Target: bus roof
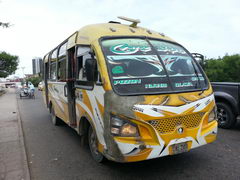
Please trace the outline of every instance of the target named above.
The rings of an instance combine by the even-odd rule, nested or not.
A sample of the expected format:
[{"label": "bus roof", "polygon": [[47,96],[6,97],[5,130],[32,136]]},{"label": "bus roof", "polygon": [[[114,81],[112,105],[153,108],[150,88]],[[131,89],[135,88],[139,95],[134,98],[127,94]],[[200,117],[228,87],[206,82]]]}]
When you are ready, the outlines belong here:
[{"label": "bus roof", "polygon": [[[97,40],[102,37],[109,36],[145,36],[167,40],[173,41],[173,40],[161,33],[144,28],[140,27],[132,27],[128,25],[116,23],[101,23],[103,24],[99,24],[89,25],[84,27],[77,31],[77,37],[75,43],[76,44],[88,45],[92,43],[93,41]],[[72,44],[69,41],[68,45]],[[71,45],[67,47],[71,48]]]},{"label": "bus roof", "polygon": [[[108,22],[110,23],[105,23],[89,25],[83,27],[79,30],[74,33],[68,38],[63,42],[67,42],[67,49],[69,49],[75,46],[76,45],[89,45],[93,43],[95,41],[103,37],[107,37],[126,36],[145,36],[155,38],[172,41],[175,42],[172,39],[164,35],[164,34],[141,27],[137,26],[134,27],[130,25],[122,24],[121,24],[117,22]],[[44,57],[44,61],[47,62],[48,56],[51,52],[51,51]]]}]

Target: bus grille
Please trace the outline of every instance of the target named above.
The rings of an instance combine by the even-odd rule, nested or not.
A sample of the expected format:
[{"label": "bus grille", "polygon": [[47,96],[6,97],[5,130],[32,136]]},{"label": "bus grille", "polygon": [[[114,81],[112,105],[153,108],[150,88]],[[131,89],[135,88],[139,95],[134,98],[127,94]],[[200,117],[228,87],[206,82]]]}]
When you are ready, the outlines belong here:
[{"label": "bus grille", "polygon": [[177,126],[181,125],[187,128],[194,128],[198,127],[204,114],[203,112],[199,112],[201,113],[197,113],[188,115],[174,117],[162,119],[157,120],[153,120],[147,121],[160,133],[170,133],[174,131]]}]

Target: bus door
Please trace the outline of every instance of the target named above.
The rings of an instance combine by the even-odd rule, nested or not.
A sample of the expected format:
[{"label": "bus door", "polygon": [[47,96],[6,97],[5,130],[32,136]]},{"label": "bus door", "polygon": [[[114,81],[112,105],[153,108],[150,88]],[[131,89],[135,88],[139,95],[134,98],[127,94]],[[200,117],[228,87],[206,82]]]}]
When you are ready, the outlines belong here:
[{"label": "bus door", "polygon": [[75,51],[75,47],[69,49],[67,55],[68,53],[67,68],[67,80],[66,85],[64,88],[64,93],[67,98],[68,104],[68,111],[69,121],[69,125],[74,128],[77,127],[76,118],[75,101],[75,92],[74,88],[75,70],[76,58]]},{"label": "bus door", "polygon": [[[68,101],[66,89],[67,83],[67,60],[66,43],[60,45],[58,49],[55,54],[59,54],[57,56],[57,64],[56,81],[54,82],[52,82],[52,90],[54,95],[54,99],[56,111],[56,115],[64,121],[64,122],[69,123],[69,116]],[[52,56],[54,53],[53,51],[53,53]]]},{"label": "bus door", "polygon": [[89,55],[90,49],[90,47],[88,46],[79,46],[76,53],[77,57],[76,62],[76,77],[75,86],[76,106],[76,115],[77,119],[79,119],[84,115],[84,111],[85,113],[89,113],[90,110],[91,112],[91,104],[90,100],[88,96],[88,91],[91,90],[92,90],[93,86],[91,85],[89,85],[89,83],[87,80],[85,66],[86,59],[92,58],[91,57],[90,53]]}]

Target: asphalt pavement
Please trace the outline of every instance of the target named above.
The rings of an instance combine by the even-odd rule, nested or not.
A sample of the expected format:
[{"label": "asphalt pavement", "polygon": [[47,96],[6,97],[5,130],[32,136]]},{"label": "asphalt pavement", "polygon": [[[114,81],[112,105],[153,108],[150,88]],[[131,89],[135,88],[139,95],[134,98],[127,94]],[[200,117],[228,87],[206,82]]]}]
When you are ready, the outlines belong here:
[{"label": "asphalt pavement", "polygon": [[17,99],[23,125],[23,129],[29,166],[30,170],[31,179],[36,180],[52,180],[103,179],[103,180],[110,179],[169,179],[240,179],[240,126],[238,123],[235,128],[230,130],[219,129],[217,141],[215,142],[179,155],[169,156],[141,162],[133,163],[119,163],[108,161],[102,164],[96,163],[91,157],[88,147],[82,147],[77,133],[66,125],[57,126],[53,126],[51,122],[49,113],[43,102],[42,96],[40,92],[36,92],[36,99]]}]

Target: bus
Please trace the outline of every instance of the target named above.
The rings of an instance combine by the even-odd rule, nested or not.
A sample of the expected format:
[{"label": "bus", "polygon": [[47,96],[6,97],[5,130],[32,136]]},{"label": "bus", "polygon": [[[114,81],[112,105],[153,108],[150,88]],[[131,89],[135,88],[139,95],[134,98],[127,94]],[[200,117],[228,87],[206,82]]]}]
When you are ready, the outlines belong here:
[{"label": "bus", "polygon": [[52,123],[57,126],[62,120],[78,133],[82,143],[87,143],[94,161],[101,162],[106,159],[118,162],[134,162],[187,152],[193,149],[212,142],[216,139],[217,129],[216,107],[212,87],[203,70],[192,54],[181,45],[166,35],[149,29],[138,26],[141,20],[122,17],[118,18],[129,22],[125,24],[113,21],[101,24],[87,25],[74,33],[44,56],[44,85],[43,92],[44,100],[50,112]]}]

